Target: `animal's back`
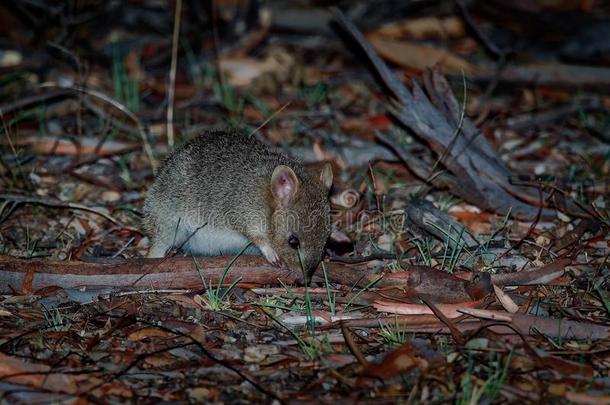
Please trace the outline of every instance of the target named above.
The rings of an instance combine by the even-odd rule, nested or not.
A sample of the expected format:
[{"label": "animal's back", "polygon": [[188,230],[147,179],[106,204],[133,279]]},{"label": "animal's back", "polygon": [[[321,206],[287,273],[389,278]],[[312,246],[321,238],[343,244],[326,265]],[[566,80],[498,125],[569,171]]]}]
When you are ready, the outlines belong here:
[{"label": "animal's back", "polygon": [[[214,244],[210,245],[211,240],[219,240],[226,246],[231,244],[243,246],[243,238],[235,236],[233,231],[243,233],[249,224],[265,221],[267,216],[264,192],[275,167],[280,164],[288,164],[294,167],[301,167],[299,163],[280,154],[271,151],[264,145],[252,137],[230,132],[211,132],[200,135],[178,148],[165,159],[150,190],[144,206],[145,226],[148,233],[157,236],[158,245],[175,245],[203,226],[192,238],[189,245],[206,247],[198,250],[200,254],[219,254]],[[159,256],[165,252],[156,252]]]}]

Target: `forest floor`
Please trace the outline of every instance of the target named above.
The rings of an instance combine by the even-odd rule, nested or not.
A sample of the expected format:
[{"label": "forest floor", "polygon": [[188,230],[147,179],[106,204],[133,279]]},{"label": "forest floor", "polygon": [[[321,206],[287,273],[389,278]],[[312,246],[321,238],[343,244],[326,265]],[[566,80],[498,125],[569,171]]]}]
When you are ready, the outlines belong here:
[{"label": "forest floor", "polygon": [[[209,402],[220,403],[270,402],[541,403],[610,404],[610,49],[610,8],[596,1],[466,2],[353,2],[342,12],[297,2],[197,2],[74,2],[73,6],[37,1],[0,5],[0,214],[0,392],[5,403]],[[151,239],[142,231],[142,206],[156,168],[170,149],[206,130],[234,127],[314,166],[330,161],[333,168],[331,235],[323,262],[310,285],[302,286],[256,257],[194,259],[179,252],[167,259],[145,261]],[[365,34],[360,38],[350,20]],[[177,20],[174,5],[183,7]]]}]

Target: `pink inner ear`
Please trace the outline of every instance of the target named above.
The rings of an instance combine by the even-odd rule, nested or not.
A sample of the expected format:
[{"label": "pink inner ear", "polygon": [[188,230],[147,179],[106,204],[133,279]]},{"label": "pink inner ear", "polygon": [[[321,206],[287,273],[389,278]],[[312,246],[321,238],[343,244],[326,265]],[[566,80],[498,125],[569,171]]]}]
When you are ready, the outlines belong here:
[{"label": "pink inner ear", "polygon": [[291,195],[294,190],[294,183],[292,177],[288,173],[282,172],[284,173],[279,174],[275,186],[275,193],[278,198],[283,200],[287,198]]}]

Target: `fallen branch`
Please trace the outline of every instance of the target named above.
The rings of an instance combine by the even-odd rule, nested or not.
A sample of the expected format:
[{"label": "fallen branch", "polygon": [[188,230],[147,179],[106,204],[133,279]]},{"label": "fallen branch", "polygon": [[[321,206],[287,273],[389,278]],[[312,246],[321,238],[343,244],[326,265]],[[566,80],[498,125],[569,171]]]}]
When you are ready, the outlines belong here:
[{"label": "fallen branch", "polygon": [[[604,340],[610,338],[610,328],[606,325],[601,325],[583,321],[576,321],[559,318],[552,318],[521,314],[512,314],[505,312],[468,308],[462,308],[457,311],[476,317],[493,321],[505,322],[511,325],[525,335],[534,335],[541,334],[550,337],[568,339],[591,340]],[[491,328],[498,334],[497,329],[503,326],[497,325]]]},{"label": "fallen branch", "polygon": [[560,259],[536,269],[527,271],[523,271],[512,273],[508,273],[492,275],[491,278],[493,284],[498,286],[519,285],[528,285],[547,284],[563,275],[565,271],[565,267],[571,263],[571,259]]},{"label": "fallen branch", "polygon": [[413,198],[406,209],[407,217],[406,226],[432,235],[442,242],[446,242],[451,249],[464,248],[471,250],[477,249],[480,245],[474,236],[461,224],[453,217],[437,208],[431,202],[421,199]]},{"label": "fallen branch", "polygon": [[[113,263],[93,263],[73,261],[28,261],[0,255],[0,291],[5,292],[17,291],[29,292],[52,286],[64,288],[103,286],[130,288],[185,288],[189,289],[202,288],[202,282],[192,258],[182,257],[159,259],[143,259],[119,260]],[[242,276],[242,283],[275,284],[278,278],[288,281],[296,279],[290,272],[271,266],[264,259],[257,257],[245,256],[238,259],[228,273],[225,282],[229,284]],[[217,283],[231,258],[223,257],[212,257],[199,260],[203,276],[207,282]]]},{"label": "fallen branch", "polygon": [[[541,334],[553,338],[573,339],[598,341],[608,339],[610,335],[610,329],[605,326],[592,323],[519,314],[509,314],[505,312],[469,309],[464,309],[460,311],[472,315],[481,313],[496,314],[500,318],[498,322],[482,321],[476,318],[455,319],[455,329],[462,333],[471,333],[479,331],[483,328],[500,335],[508,335],[537,336]],[[398,327],[406,333],[439,334],[451,334],[451,330],[434,315],[409,315],[393,317],[353,319],[335,322],[319,327],[324,330],[334,329],[343,324],[348,327],[367,327],[374,328],[384,324]],[[488,316],[484,319],[494,319]]]},{"label": "fallen branch", "polygon": [[[7,256],[0,256],[0,293],[20,292],[27,293],[51,286],[66,288],[107,286],[120,288],[185,289],[202,289],[202,282],[193,262],[193,257],[175,257],[159,259],[140,259],[118,260],[107,263],[93,263],[73,261],[25,260]],[[405,271],[392,273],[376,271],[365,266],[350,266],[338,263],[327,263],[328,277],[331,282],[361,289],[379,279],[375,285],[378,297],[399,299],[403,302],[417,299],[422,293],[437,303],[458,303],[481,298],[490,292],[489,276],[477,275],[470,282],[436,269],[424,266],[408,266]],[[295,283],[302,277],[298,274],[272,266],[259,256],[242,256],[236,260],[224,279],[224,285],[229,285],[241,278],[239,285],[250,287],[254,284],[265,285],[280,285],[278,279],[285,283]],[[201,276],[208,282],[217,284],[231,257],[201,257],[196,259],[201,266]]]},{"label": "fallen branch", "polygon": [[[21,292],[26,293],[53,286],[65,288],[104,286],[122,288],[172,288],[195,289],[201,288],[202,282],[191,257],[177,257],[158,259],[144,259],[114,260],[108,263],[93,263],[73,261],[27,260],[6,256],[0,256],[0,293]],[[436,303],[460,303],[480,299],[491,291],[491,282],[496,285],[527,285],[547,283],[557,277],[563,275],[565,266],[571,262],[567,259],[562,259],[536,270],[490,276],[484,273],[474,274],[472,280],[463,280],[443,271],[425,266],[407,266],[403,272],[381,272],[370,269],[365,265],[353,266],[337,263],[327,263],[328,277],[331,282],[353,287],[362,288],[379,279],[375,286],[376,299],[395,300],[402,302],[418,302],[419,296],[425,295]],[[224,282],[228,286],[239,278],[241,286],[262,285],[279,285],[279,280],[293,284],[300,279],[300,275],[274,267],[258,256],[241,256],[228,272]],[[204,279],[217,284],[231,257],[206,257],[198,259]]]}]

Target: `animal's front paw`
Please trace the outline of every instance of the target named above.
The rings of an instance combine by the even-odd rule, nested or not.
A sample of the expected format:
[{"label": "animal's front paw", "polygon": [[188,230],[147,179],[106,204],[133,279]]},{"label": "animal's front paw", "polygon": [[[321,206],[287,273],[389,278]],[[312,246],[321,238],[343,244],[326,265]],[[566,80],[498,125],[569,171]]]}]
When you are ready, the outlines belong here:
[{"label": "animal's front paw", "polygon": [[282,263],[278,255],[277,254],[274,250],[274,249],[267,245],[264,245],[259,247],[263,255],[266,259],[268,262],[277,267],[281,267]]}]

